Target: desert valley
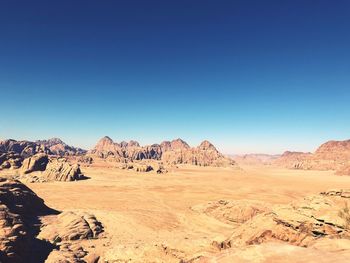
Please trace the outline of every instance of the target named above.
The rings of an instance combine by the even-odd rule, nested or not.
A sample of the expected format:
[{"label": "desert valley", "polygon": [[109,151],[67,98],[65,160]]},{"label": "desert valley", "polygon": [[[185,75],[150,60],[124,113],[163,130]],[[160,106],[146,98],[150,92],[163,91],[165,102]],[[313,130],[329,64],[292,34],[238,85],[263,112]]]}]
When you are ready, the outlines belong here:
[{"label": "desert valley", "polygon": [[58,138],[33,142],[27,141],[4,140],[0,142],[0,187],[1,217],[0,262],[347,262],[350,255],[350,214],[348,206],[350,195],[350,141],[331,141],[322,145],[313,153],[286,152],[281,155],[261,155],[257,154],[229,157],[222,154],[208,141],[203,141],[198,147],[191,147],[181,139],[144,146],[135,141],[117,143],[107,136],[99,140],[94,148],[88,151],[67,145]]},{"label": "desert valley", "polygon": [[97,1],[91,0],[29,1],[0,1],[0,263],[350,263],[350,105],[350,0],[285,1],[271,0],[161,0]]}]

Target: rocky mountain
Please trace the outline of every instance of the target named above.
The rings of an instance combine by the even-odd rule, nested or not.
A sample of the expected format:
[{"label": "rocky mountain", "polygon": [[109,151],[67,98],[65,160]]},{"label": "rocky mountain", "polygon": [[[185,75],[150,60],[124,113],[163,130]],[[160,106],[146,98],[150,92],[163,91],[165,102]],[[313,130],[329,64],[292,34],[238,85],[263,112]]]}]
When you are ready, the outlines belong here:
[{"label": "rocky mountain", "polygon": [[86,150],[68,145],[58,138],[51,138],[53,139],[43,140],[37,140],[35,143],[39,145],[42,145],[48,149],[49,149],[50,153],[50,154],[62,156],[71,155],[82,155],[86,153]]},{"label": "rocky mountain", "polygon": [[233,165],[234,161],[224,156],[208,141],[204,141],[197,147],[191,148],[186,142],[181,139],[177,139],[170,141],[164,141],[160,144],[156,144],[145,146],[141,146],[138,142],[134,141],[117,143],[107,136],[100,139],[96,145],[89,153],[90,154],[103,158],[113,158],[117,161],[121,162],[125,162],[137,160],[142,160],[146,159],[159,160],[167,164],[190,164],[204,166],[226,166]]},{"label": "rocky mountain", "polygon": [[333,170],[337,171],[337,174],[348,174],[349,169],[350,165],[350,140],[346,140],[344,141],[329,141],[319,146],[317,150],[313,153],[291,152],[285,152],[281,157],[276,160],[275,164],[285,167],[295,169],[300,169],[329,170]]}]

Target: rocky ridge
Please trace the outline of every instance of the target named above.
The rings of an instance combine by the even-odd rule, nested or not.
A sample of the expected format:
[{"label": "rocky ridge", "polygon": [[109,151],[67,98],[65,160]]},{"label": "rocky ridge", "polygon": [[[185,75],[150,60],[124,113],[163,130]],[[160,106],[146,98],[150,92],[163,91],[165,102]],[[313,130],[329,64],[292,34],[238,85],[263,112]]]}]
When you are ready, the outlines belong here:
[{"label": "rocky ridge", "polygon": [[329,141],[319,146],[317,150],[313,153],[291,152],[287,151],[279,158],[274,162],[276,165],[281,166],[288,168],[294,169],[317,170],[335,170],[337,174],[342,175],[349,175],[350,159],[350,140],[343,141]]},{"label": "rocky ridge", "polygon": [[124,142],[120,143],[115,143],[110,137],[104,136],[89,153],[90,155],[108,159],[113,159],[119,162],[125,162],[123,163],[145,160],[156,160],[161,161],[165,164],[169,165],[184,164],[189,164],[203,166],[230,166],[236,164],[233,160],[223,155],[208,141],[204,141],[197,147],[191,148],[185,141],[178,139],[171,141],[165,141],[160,144],[155,144],[147,146],[141,146],[138,142],[134,141],[128,143]]}]

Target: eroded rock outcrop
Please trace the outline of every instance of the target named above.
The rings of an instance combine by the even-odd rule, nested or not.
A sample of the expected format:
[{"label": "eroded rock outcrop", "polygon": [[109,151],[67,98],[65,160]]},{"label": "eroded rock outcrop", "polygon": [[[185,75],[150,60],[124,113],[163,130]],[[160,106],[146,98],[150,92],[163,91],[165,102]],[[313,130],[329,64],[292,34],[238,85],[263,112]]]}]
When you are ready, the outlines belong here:
[{"label": "eroded rock outcrop", "polygon": [[20,154],[13,152],[8,152],[6,153],[0,153],[0,170],[4,169],[8,169],[13,168],[11,169],[16,169],[20,168],[22,164],[23,158]]},{"label": "eroded rock outcrop", "polygon": [[25,174],[26,174],[37,171],[44,171],[49,161],[48,155],[43,153],[39,153],[25,159],[22,164],[21,168],[21,172]]},{"label": "eroded rock outcrop", "polygon": [[[37,216],[55,212],[46,206],[43,200],[39,197],[27,187],[19,181],[0,178],[0,262],[39,262],[39,259],[43,260],[47,256],[45,247],[40,247],[40,242],[35,239],[34,232],[34,227],[32,223]],[[37,254],[31,252],[37,250],[42,250]]]},{"label": "eroded rock outcrop", "polygon": [[82,212],[78,212],[66,211],[68,212],[63,212],[54,218],[50,220],[43,224],[39,237],[43,239],[48,240],[53,243],[54,242],[70,241],[74,240],[91,239],[97,238],[98,236],[103,230],[102,224],[97,220],[95,216],[89,213]]},{"label": "eroded rock outcrop", "polygon": [[97,239],[103,231],[103,226],[92,213],[67,211],[62,213],[57,216],[46,217],[43,221],[43,224],[38,238],[49,241],[59,247],[51,252],[46,262],[72,262],[76,263],[85,262],[98,262],[99,256],[94,254],[93,251],[88,251],[82,246],[81,241],[89,239]]},{"label": "eroded rock outcrop", "polygon": [[220,247],[224,248],[258,244],[273,241],[286,242],[295,245],[305,247],[310,246],[320,239],[325,238],[331,238],[336,239],[349,238],[350,234],[349,229],[348,214],[347,204],[350,200],[350,190],[331,190],[317,195],[306,197],[302,201],[293,203],[286,205],[274,206],[271,211],[258,214],[235,229],[231,237],[221,243]]},{"label": "eroded rock outcrop", "polygon": [[16,153],[20,155],[24,158],[26,158],[38,153],[49,153],[49,150],[42,145],[40,145],[34,142],[26,141],[18,141],[10,139],[8,140],[0,141],[0,153],[5,153],[12,152]]},{"label": "eroded rock outcrop", "polygon": [[41,177],[45,181],[72,181],[81,180],[86,178],[81,171],[80,168],[79,164],[71,164],[64,158],[52,158],[54,159],[50,159],[49,163],[48,163],[46,168]]}]

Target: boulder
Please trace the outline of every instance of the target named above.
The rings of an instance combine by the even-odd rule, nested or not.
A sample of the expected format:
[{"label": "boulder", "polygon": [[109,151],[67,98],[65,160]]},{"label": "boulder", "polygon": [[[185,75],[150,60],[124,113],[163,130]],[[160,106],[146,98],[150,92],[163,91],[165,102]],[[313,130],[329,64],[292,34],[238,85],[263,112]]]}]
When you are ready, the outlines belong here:
[{"label": "boulder", "polygon": [[86,178],[81,172],[79,164],[71,164],[64,158],[58,158],[56,159],[51,159],[47,165],[46,169],[41,176],[44,181],[72,181],[81,180]]},{"label": "boulder", "polygon": [[38,153],[40,154],[37,154],[25,159],[22,164],[21,169],[22,173],[26,174],[37,171],[44,171],[49,161],[48,157],[47,155],[43,153]]}]

